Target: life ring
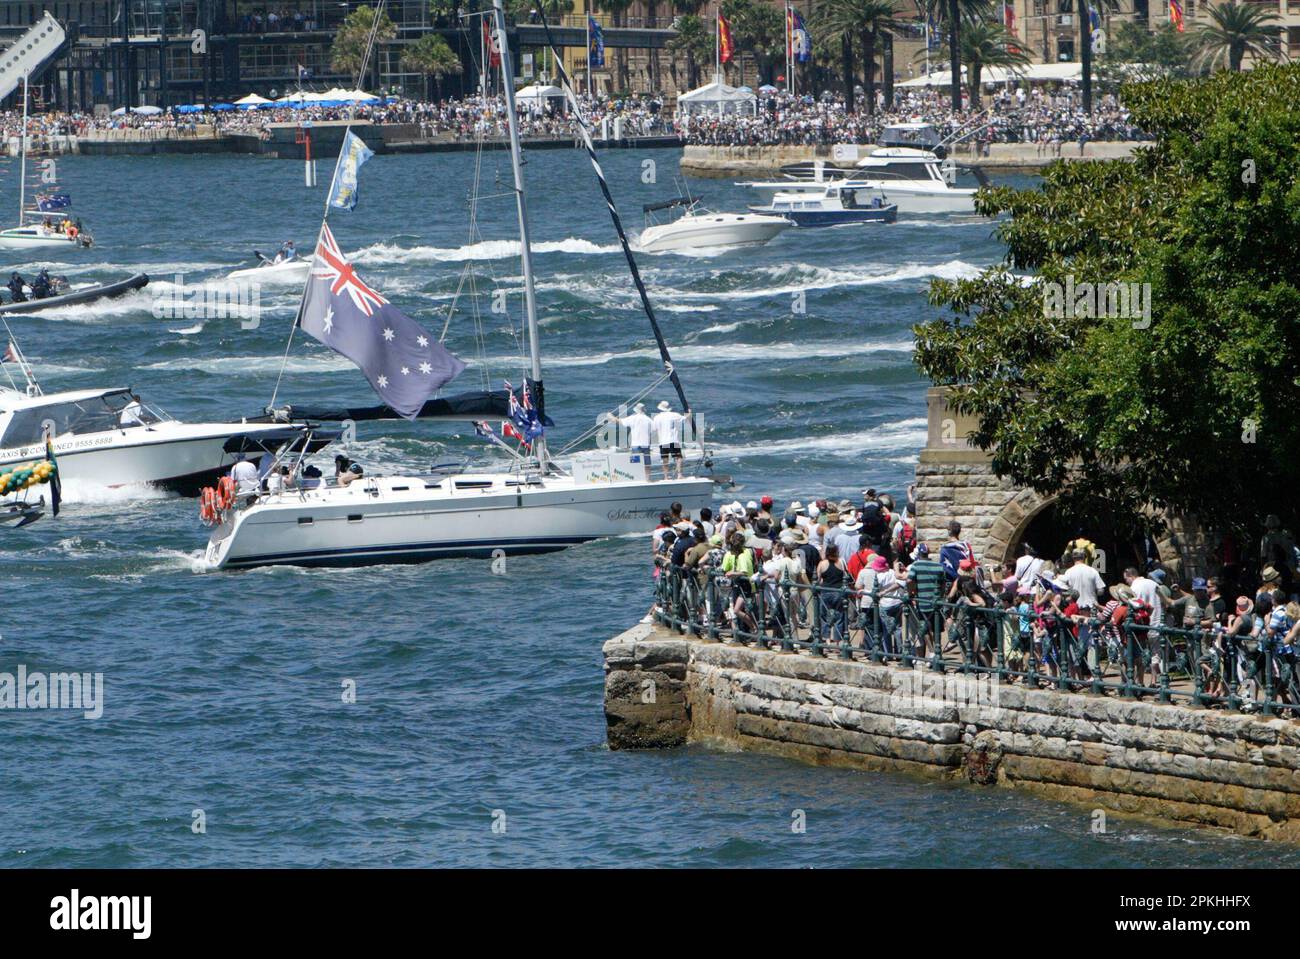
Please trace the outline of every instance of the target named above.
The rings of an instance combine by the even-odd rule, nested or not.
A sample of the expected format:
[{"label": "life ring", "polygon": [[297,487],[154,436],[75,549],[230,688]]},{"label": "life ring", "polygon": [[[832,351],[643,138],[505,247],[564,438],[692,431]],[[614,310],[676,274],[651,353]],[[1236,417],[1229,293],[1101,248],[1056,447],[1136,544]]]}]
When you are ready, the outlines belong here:
[{"label": "life ring", "polygon": [[201,491],[200,502],[200,517],[202,522],[206,525],[212,525],[216,522],[215,493],[214,489],[210,487],[206,487]]},{"label": "life ring", "polygon": [[67,230],[67,234],[69,238],[75,241],[80,233],[75,226],[69,226]]},{"label": "life ring", "polygon": [[215,504],[218,509],[224,510],[229,508],[233,505],[235,497],[235,484],[233,478],[229,476],[223,476],[219,480],[215,496]]}]

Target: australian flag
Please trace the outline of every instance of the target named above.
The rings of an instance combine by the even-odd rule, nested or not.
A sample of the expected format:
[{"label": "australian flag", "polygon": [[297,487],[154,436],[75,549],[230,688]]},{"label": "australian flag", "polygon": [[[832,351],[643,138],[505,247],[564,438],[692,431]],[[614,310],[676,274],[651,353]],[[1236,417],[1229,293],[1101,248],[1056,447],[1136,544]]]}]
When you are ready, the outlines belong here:
[{"label": "australian flag", "polygon": [[355,363],[384,402],[403,417],[414,419],[430,396],[466,368],[464,363],[428,336],[425,330],[362,281],[340,250],[327,225],[322,228],[303,302],[300,325],[307,333]]},{"label": "australian flag", "polygon": [[544,426],[532,401],[527,380],[526,379],[518,398],[508,380],[503,383],[508,394],[508,405],[510,420],[502,424],[502,432],[528,445],[544,434]]},{"label": "australian flag", "polygon": [[71,199],[68,193],[51,193],[49,194],[37,194],[37,207],[40,212],[53,212],[66,209],[71,206]]},{"label": "australian flag", "polygon": [[592,16],[588,15],[588,29],[589,41],[588,60],[590,68],[605,67],[605,45],[602,28]]}]

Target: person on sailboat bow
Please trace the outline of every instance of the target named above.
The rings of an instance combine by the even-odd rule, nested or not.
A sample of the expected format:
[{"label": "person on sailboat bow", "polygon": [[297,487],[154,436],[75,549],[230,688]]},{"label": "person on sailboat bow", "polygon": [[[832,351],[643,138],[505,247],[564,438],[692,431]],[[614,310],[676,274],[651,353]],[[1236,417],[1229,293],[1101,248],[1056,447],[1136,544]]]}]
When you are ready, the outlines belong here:
[{"label": "person on sailboat bow", "polygon": [[286,240],[278,252],[274,260],[276,264],[287,262],[297,258],[297,253],[295,245],[292,240]]},{"label": "person on sailboat bow", "polygon": [[634,405],[633,414],[627,417],[620,417],[613,413],[608,414],[616,423],[628,429],[628,444],[630,451],[644,463],[646,481],[651,480],[651,465],[650,444],[653,421],[645,412],[645,403],[638,402]]},{"label": "person on sailboat bow", "polygon": [[682,478],[683,458],[682,445],[684,416],[673,411],[670,403],[666,399],[657,405],[658,412],[652,420],[659,447],[664,480],[669,478],[669,459],[675,460],[676,479]]}]

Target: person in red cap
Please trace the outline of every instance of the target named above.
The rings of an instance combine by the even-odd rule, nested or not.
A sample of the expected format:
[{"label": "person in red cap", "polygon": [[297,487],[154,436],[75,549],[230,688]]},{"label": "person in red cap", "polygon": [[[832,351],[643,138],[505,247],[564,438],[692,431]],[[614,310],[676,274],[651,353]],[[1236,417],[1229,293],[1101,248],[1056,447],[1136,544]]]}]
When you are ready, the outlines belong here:
[{"label": "person in red cap", "polygon": [[763,495],[759,500],[760,508],[759,516],[772,520],[773,505],[775,503],[770,495]]}]

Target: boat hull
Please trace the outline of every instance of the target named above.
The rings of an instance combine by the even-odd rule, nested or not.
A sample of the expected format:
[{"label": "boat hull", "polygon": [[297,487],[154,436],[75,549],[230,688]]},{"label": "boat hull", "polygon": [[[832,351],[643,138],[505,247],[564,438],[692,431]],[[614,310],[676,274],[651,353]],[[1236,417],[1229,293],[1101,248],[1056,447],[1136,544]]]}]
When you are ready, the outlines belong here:
[{"label": "boat hull", "polygon": [[[283,427],[239,424],[186,424],[167,422],[147,427],[133,427],[116,431],[67,437],[55,440],[53,445],[61,479],[67,488],[65,500],[76,503],[80,495],[79,487],[108,488],[131,486],[158,486],[186,495],[194,495],[229,470],[235,458],[224,450],[231,437],[283,431]],[[43,444],[0,450],[0,471],[43,458],[46,453]]]},{"label": "boat hull", "polygon": [[285,493],[263,498],[257,505],[232,511],[210,537],[205,560],[211,568],[240,568],[269,565],[344,566],[423,562],[450,557],[497,557],[559,550],[589,540],[651,530],[673,502],[679,502],[693,515],[712,502],[712,480],[697,478],[665,481],[576,484],[568,480],[518,488],[513,491],[455,491],[450,485],[454,480],[408,477],[354,483],[350,488]]},{"label": "boat hull", "polygon": [[929,182],[911,183],[903,181],[867,180],[869,185],[882,191],[890,203],[896,205],[901,213],[943,213],[972,214],[976,213],[974,202],[975,190],[962,188],[947,188],[933,189]]},{"label": "boat hull", "polygon": [[684,218],[668,224],[645,228],[637,243],[641,251],[650,253],[699,248],[732,248],[764,245],[792,224],[777,216],[755,216],[742,219],[705,216]]},{"label": "boat hull", "polygon": [[256,281],[260,283],[293,283],[306,281],[311,267],[310,259],[299,259],[284,263],[247,268],[233,271],[227,277],[231,280]]},{"label": "boat hull", "polygon": [[781,215],[791,220],[797,227],[804,228],[828,227],[867,223],[892,223],[897,221],[897,207],[891,206],[877,208],[857,208],[837,210],[803,210],[781,211]]},{"label": "boat hull", "polygon": [[144,287],[149,281],[147,275],[140,273],[118,282],[74,291],[41,299],[31,299],[21,302],[0,305],[0,312],[5,314],[24,313],[86,303],[101,299],[117,297],[136,289]]}]

